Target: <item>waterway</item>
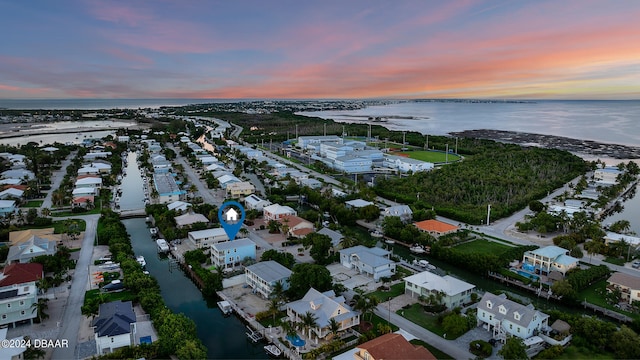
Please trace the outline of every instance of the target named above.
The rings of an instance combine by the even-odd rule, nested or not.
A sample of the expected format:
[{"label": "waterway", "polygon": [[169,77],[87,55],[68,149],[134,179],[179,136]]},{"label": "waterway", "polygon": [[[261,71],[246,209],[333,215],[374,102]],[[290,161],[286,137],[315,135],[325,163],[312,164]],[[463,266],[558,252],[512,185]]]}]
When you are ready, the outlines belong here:
[{"label": "waterway", "polygon": [[[182,313],[195,322],[198,336],[208,350],[208,358],[215,359],[264,359],[268,358],[263,349],[263,344],[252,344],[246,337],[246,326],[235,316],[227,317],[223,316],[215,303],[208,304],[196,286],[177,268],[171,268],[169,259],[158,256],[155,243],[152,239],[144,219],[136,218],[122,221],[131,237],[132,245],[136,256],[143,255],[147,263],[146,267],[152,277],[157,279],[161,289],[161,293],[168,308],[177,313]],[[142,187],[142,181],[135,158],[135,153],[129,153],[128,158],[127,174],[122,181],[123,198],[122,207],[128,209],[139,208],[140,195]]]}]

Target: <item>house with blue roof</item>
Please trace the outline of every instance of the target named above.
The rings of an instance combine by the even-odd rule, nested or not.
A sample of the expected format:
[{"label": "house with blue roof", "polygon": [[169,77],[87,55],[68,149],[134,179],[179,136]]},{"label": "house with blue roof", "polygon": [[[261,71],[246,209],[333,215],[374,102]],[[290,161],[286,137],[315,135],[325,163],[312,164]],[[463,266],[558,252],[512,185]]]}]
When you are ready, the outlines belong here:
[{"label": "house with blue roof", "polygon": [[540,275],[549,275],[550,272],[556,271],[560,272],[563,276],[571,269],[577,267],[579,259],[573,257],[567,254],[569,250],[556,246],[549,246],[525,252],[523,256],[522,270]]},{"label": "house with blue roof", "polygon": [[359,245],[349,248],[340,250],[340,261],[342,265],[348,268],[357,270],[361,274],[365,274],[372,277],[375,281],[379,281],[383,277],[389,277],[395,274],[396,266],[396,262],[390,259],[390,252],[378,247],[369,248]]},{"label": "house with blue roof", "polygon": [[110,353],[119,348],[134,345],[132,340],[136,331],[136,318],[131,301],[114,301],[100,305],[98,317],[93,320],[94,334],[96,343],[97,353],[99,355]]},{"label": "house with blue roof", "polygon": [[360,324],[360,313],[351,309],[347,304],[343,296],[337,296],[333,290],[322,293],[311,287],[303,298],[286,304],[286,309],[289,320],[295,323],[301,322],[306,313],[309,312],[316,318],[316,326],[309,328],[307,334],[302,334],[309,340],[313,341],[317,344],[319,340],[327,337],[331,333],[329,326],[331,319],[335,320],[339,325],[338,331],[343,331]]}]

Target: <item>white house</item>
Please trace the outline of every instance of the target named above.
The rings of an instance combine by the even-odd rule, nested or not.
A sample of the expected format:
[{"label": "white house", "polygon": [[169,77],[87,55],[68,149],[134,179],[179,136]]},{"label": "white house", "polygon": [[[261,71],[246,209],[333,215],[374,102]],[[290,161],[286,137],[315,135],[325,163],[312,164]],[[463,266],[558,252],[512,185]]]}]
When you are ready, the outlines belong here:
[{"label": "white house", "polygon": [[593,178],[597,183],[611,185],[617,183],[617,178],[622,172],[616,167],[604,167],[606,168],[596,169],[594,172]]},{"label": "white house", "polygon": [[372,277],[375,281],[379,281],[383,277],[391,277],[395,272],[396,266],[396,262],[390,259],[390,252],[378,247],[369,248],[359,245],[349,248],[340,250],[340,261],[342,265],[348,268],[357,270],[360,274],[365,274]]},{"label": "white house", "polygon": [[188,238],[194,243],[197,248],[203,248],[208,249],[212,244],[230,240],[228,236],[223,228],[211,228],[213,229],[208,229],[196,231],[192,231],[188,233]]},{"label": "white house", "polygon": [[353,199],[355,200],[346,201],[345,204],[347,208],[353,208],[357,209],[365,207],[370,205],[374,205],[374,203],[372,202],[361,199]]},{"label": "white house", "polygon": [[448,275],[440,276],[428,271],[424,271],[404,278],[405,284],[405,294],[410,294],[412,298],[423,296],[428,297],[431,295],[442,295],[441,302],[448,310],[471,302],[471,294],[476,286]]},{"label": "white house", "polygon": [[32,304],[37,303],[37,290],[36,282],[43,278],[43,266],[38,263],[30,263],[22,264],[15,263],[6,266],[0,274],[0,325],[14,324],[17,322],[28,320],[33,324],[33,319],[37,317],[37,312],[33,311]]},{"label": "white house", "polygon": [[168,204],[167,205],[167,209],[170,210],[174,210],[178,212],[185,212],[189,209],[188,208],[192,206],[190,203],[182,201],[175,201]]},{"label": "white house", "polygon": [[271,260],[256,263],[245,268],[245,283],[252,288],[254,293],[256,293],[267,299],[270,297],[276,283],[281,283],[283,291],[289,289],[289,278],[292,272],[287,268],[275,261]]},{"label": "white house", "polygon": [[184,197],[185,191],[181,189],[179,185],[176,182],[174,176],[170,173],[154,173],[153,177],[155,190],[158,194],[158,203],[169,203],[180,200]]},{"label": "white house", "polygon": [[177,228],[183,228],[187,226],[190,226],[197,223],[203,223],[205,224],[209,223],[209,219],[205,216],[201,214],[189,212],[182,215],[177,216],[174,218],[176,223]]},{"label": "white house", "polygon": [[226,189],[229,184],[241,182],[241,180],[237,178],[237,177],[233,175],[225,174],[216,179],[219,181],[220,186],[222,189]]},{"label": "white house", "polygon": [[609,243],[618,242],[624,242],[634,247],[638,247],[640,244],[640,237],[630,236],[625,234],[621,234],[612,232],[607,232],[604,238],[606,244],[608,245]]},{"label": "white house", "polygon": [[389,207],[385,208],[380,214],[384,217],[391,216],[396,216],[400,218],[404,222],[408,222],[412,220],[413,213],[411,209],[408,205],[396,205]]},{"label": "white house", "polygon": [[263,208],[263,214],[265,221],[274,220],[278,220],[288,215],[297,216],[297,212],[289,206],[284,206],[277,204],[273,204]]},{"label": "white house", "polygon": [[630,304],[637,301],[640,301],[640,277],[634,276],[627,274],[619,272],[615,272],[607,281],[607,291],[612,292],[615,290],[619,290],[621,300],[626,302]]},{"label": "white house", "polygon": [[492,332],[494,338],[498,339],[505,342],[507,335],[515,336],[524,340],[534,336],[534,331],[546,332],[549,328],[548,321],[549,316],[537,310],[530,304],[526,306],[507,299],[506,294],[495,295],[487,291],[477,305],[477,314],[478,324],[488,331]]},{"label": "white house", "polygon": [[19,199],[23,196],[24,192],[24,191],[19,189],[13,188],[8,188],[0,192],[0,198],[1,200],[14,199]]},{"label": "white house", "polygon": [[134,345],[134,341],[136,330],[136,318],[131,301],[124,302],[119,300],[107,303],[100,304],[98,317],[95,318],[92,323],[96,344],[97,354],[100,355],[110,353],[119,348]]},{"label": "white house", "polygon": [[316,326],[309,329],[309,333],[312,334],[311,339],[315,338],[316,345],[319,339],[323,339],[330,333],[329,326],[330,320],[333,319],[340,325],[338,331],[343,331],[360,324],[360,313],[351,309],[346,303],[343,296],[337,296],[332,290],[322,293],[312,288],[310,288],[303,298],[286,304],[287,315],[291,322],[301,322],[303,317],[308,312],[312,313],[316,320]]},{"label": "white house", "polygon": [[77,179],[75,183],[75,188],[101,188],[102,184],[102,179],[99,177],[86,177],[78,179]]},{"label": "white house", "polygon": [[272,204],[270,201],[261,199],[257,195],[253,194],[250,195],[245,197],[244,200],[244,204],[246,209],[248,210],[252,210],[263,211],[263,208]]}]

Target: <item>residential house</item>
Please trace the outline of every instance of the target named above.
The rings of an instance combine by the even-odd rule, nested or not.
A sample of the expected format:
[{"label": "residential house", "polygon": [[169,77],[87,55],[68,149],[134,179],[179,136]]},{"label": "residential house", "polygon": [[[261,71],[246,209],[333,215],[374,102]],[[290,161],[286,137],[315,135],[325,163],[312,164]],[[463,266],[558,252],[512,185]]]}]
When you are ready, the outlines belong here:
[{"label": "residential house", "polygon": [[261,199],[261,198],[254,194],[245,197],[244,200],[244,204],[246,209],[248,210],[252,210],[263,211],[263,208],[272,204],[270,201]]},{"label": "residential house", "polygon": [[238,198],[244,195],[249,195],[255,192],[255,186],[249,182],[243,181],[239,182],[231,183],[226,186],[226,192],[228,197],[234,198]]},{"label": "residential house", "polygon": [[390,259],[390,252],[378,247],[368,248],[361,245],[360,245],[349,248],[340,250],[340,261],[342,265],[348,268],[357,270],[361,274],[365,274],[372,277],[375,281],[379,281],[383,277],[391,277],[395,272],[396,266],[396,262]]},{"label": "residential house", "polygon": [[413,223],[421,231],[426,232],[435,237],[437,237],[451,233],[455,232],[460,228],[457,226],[433,219]]},{"label": "residential house", "polygon": [[91,195],[81,195],[74,197],[72,200],[72,206],[75,207],[89,208],[95,201],[95,196]]},{"label": "residential house", "polygon": [[619,291],[621,301],[631,304],[635,301],[640,301],[640,277],[633,276],[628,274],[619,272],[616,272],[612,275],[611,275],[607,281],[607,291],[610,292]]},{"label": "residential house", "polygon": [[380,215],[384,217],[391,216],[396,216],[400,218],[405,224],[412,220],[413,213],[411,209],[408,205],[397,205],[385,208]]},{"label": "residential house", "polygon": [[285,226],[287,227],[286,231],[288,235],[297,238],[302,238],[314,231],[314,224],[302,218],[292,215],[285,215],[278,220],[282,225],[281,229]]},{"label": "residential house", "polygon": [[412,344],[399,334],[393,333],[388,333],[356,346],[356,351],[354,355],[354,360],[436,360],[436,357],[428,350],[422,346]]},{"label": "residential house", "polygon": [[120,300],[101,304],[100,303],[98,316],[93,320],[92,325],[94,328],[94,335],[96,343],[97,354],[100,355],[110,353],[119,348],[134,345],[133,341],[136,331],[136,318],[131,301],[124,302]]},{"label": "residential house", "polygon": [[201,214],[189,212],[188,213],[175,217],[176,226],[180,229],[197,223],[201,223],[208,224],[210,220],[205,216]]},{"label": "residential house", "polygon": [[287,268],[275,261],[270,260],[256,263],[245,268],[245,283],[252,288],[254,293],[256,293],[267,299],[271,296],[274,287],[277,282],[281,283],[283,291],[289,289],[289,278],[292,272]]},{"label": "residential house", "polygon": [[449,309],[451,309],[471,302],[471,295],[475,286],[464,281],[458,279],[449,275],[441,276],[435,274],[428,271],[424,271],[404,278],[405,284],[405,294],[410,294],[412,298],[423,296],[428,298],[431,294],[441,298],[438,300]]},{"label": "residential house", "polygon": [[167,209],[171,211],[171,210],[175,210],[177,212],[185,212],[189,209],[188,208],[192,206],[190,203],[182,201],[175,201],[168,204],[167,205]]},{"label": "residential house", "polygon": [[10,245],[17,245],[29,240],[34,236],[50,240],[60,241],[63,235],[59,234],[55,234],[55,228],[44,228],[42,229],[30,229],[17,231],[13,231],[9,233],[9,241]]},{"label": "residential house", "polygon": [[14,262],[25,263],[29,262],[32,258],[43,255],[55,255],[57,248],[57,241],[38,237],[39,236],[33,236],[25,241],[10,247],[7,257],[7,262],[10,263]]},{"label": "residential house", "polygon": [[242,263],[246,259],[256,260],[256,244],[251,240],[247,238],[242,238],[229,241],[211,244],[211,258],[212,262],[216,267],[224,269],[231,268]]},{"label": "residential house", "polygon": [[550,272],[554,271],[558,271],[564,276],[571,269],[575,268],[578,264],[579,259],[567,255],[568,250],[557,246],[548,246],[545,247],[525,252],[523,256],[523,261],[522,269],[527,272],[544,275],[549,275]]},{"label": "residential house", "polygon": [[370,205],[374,205],[374,203],[372,202],[361,199],[353,199],[355,200],[346,201],[345,204],[347,208],[359,209]]},{"label": "residential house", "polygon": [[74,188],[72,191],[72,197],[77,198],[75,197],[94,196],[98,196],[99,194],[99,189],[95,188],[87,187],[83,188]]},{"label": "residential house", "polygon": [[515,336],[524,340],[533,336],[538,332],[545,332],[549,329],[548,322],[550,316],[537,310],[530,304],[525,306],[507,299],[506,294],[495,295],[487,291],[477,305],[477,314],[478,324],[492,333],[492,337],[505,342],[507,335]]},{"label": "residential house", "polygon": [[6,178],[10,178],[31,180],[35,179],[35,176],[33,172],[29,170],[23,169],[9,169],[11,170],[6,170],[0,174],[1,177]]},{"label": "residential house", "polygon": [[324,227],[320,230],[316,232],[319,234],[328,236],[331,240],[332,246],[335,248],[337,248],[344,237],[340,232],[332,230],[326,227]]},{"label": "residential house", "polygon": [[99,177],[82,177],[84,178],[77,179],[74,186],[76,188],[96,188],[98,189],[102,187],[102,179]]},{"label": "residential house", "polygon": [[211,229],[202,230],[196,231],[192,231],[188,233],[188,238],[194,243],[197,248],[201,248],[208,249],[212,244],[227,241],[230,239],[223,228],[213,228]]},{"label": "residential house", "polygon": [[105,159],[112,154],[111,152],[107,151],[96,151],[94,152],[90,152],[84,155],[84,160],[89,160],[98,159],[102,158]]},{"label": "residential house", "polygon": [[310,332],[312,335],[310,340],[314,338],[317,345],[319,339],[325,339],[330,332],[329,325],[331,319],[334,319],[339,325],[338,331],[343,331],[360,324],[360,313],[351,309],[346,303],[343,296],[337,296],[333,290],[322,293],[311,287],[303,298],[286,304],[286,309],[289,320],[296,323],[300,322],[307,312],[313,314],[316,320],[316,326],[309,329],[306,337]]},{"label": "residential house", "polygon": [[14,326],[19,322],[28,321],[33,324],[33,319],[37,317],[37,312],[33,311],[32,304],[37,303],[37,296],[38,290],[35,283],[44,277],[42,264],[36,263],[32,263],[20,264],[16,263],[5,266],[0,275],[0,326],[10,324]]},{"label": "residential house", "polygon": [[618,175],[623,173],[616,167],[604,167],[606,168],[596,169],[594,172],[593,178],[595,182],[604,185],[612,185],[616,183]]},{"label": "residential house", "polygon": [[273,204],[268,206],[263,207],[263,216],[265,221],[274,220],[278,220],[286,216],[290,215],[297,216],[297,212],[289,206],[284,206],[277,204]]},{"label": "residential house", "polygon": [[323,183],[320,181],[316,179],[310,178],[304,178],[300,179],[297,179],[296,182],[299,185],[308,187],[312,189],[318,189],[322,187]]},{"label": "residential house", "polygon": [[0,192],[0,200],[8,200],[12,199],[16,200],[21,199],[24,193],[24,191],[16,188],[8,188]]},{"label": "residential house", "polygon": [[624,242],[632,246],[632,247],[636,247],[640,246],[640,237],[633,236],[611,232],[606,232],[606,235],[604,236],[605,244],[609,245],[611,243],[620,242]]},{"label": "residential house", "polygon": [[241,180],[237,178],[237,177],[233,175],[226,174],[217,178],[218,181],[222,189],[226,189],[228,185],[241,182]]}]

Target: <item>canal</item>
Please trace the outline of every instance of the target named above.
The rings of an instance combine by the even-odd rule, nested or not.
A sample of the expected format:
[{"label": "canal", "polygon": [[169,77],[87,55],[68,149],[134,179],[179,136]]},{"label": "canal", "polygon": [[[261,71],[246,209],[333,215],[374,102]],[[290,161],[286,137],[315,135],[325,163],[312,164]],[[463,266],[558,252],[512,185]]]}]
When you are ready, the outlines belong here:
[{"label": "canal", "polygon": [[[268,358],[261,344],[255,345],[246,338],[246,326],[235,316],[224,317],[215,303],[208,304],[198,289],[183,273],[178,267],[170,267],[170,261],[165,257],[159,257],[156,250],[156,245],[143,218],[122,220],[131,238],[132,245],[136,256],[143,255],[147,263],[146,268],[159,283],[164,300],[168,308],[177,313],[182,313],[195,322],[198,336],[208,350],[208,358],[215,359],[264,359]],[[144,204],[139,196],[142,191],[142,180],[135,159],[135,153],[130,153],[128,159],[127,174],[122,182],[122,206],[127,209],[137,208]]]}]

